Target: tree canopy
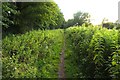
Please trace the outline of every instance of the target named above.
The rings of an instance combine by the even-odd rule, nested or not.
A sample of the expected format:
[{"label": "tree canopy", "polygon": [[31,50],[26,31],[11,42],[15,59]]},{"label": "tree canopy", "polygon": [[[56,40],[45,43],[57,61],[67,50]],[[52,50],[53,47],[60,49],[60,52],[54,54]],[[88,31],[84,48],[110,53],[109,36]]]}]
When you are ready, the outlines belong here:
[{"label": "tree canopy", "polygon": [[23,33],[30,30],[37,29],[51,29],[60,28],[65,20],[64,19],[63,15],[60,10],[58,6],[55,2],[4,2],[2,5],[3,10],[2,15],[3,13],[3,21],[2,19],[3,25],[3,31],[6,32],[13,31],[11,32],[17,33],[15,32]]},{"label": "tree canopy", "polygon": [[81,26],[83,24],[91,24],[90,21],[90,15],[87,13],[83,13],[85,12],[78,11],[77,13],[73,14],[73,19],[69,19],[66,23],[65,26],[68,27],[76,25]]}]

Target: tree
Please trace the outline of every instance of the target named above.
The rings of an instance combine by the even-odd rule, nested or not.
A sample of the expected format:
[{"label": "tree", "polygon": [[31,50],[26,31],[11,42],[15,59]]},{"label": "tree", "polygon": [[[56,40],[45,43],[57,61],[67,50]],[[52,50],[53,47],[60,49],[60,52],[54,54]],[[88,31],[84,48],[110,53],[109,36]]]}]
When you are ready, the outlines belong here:
[{"label": "tree", "polygon": [[19,14],[18,13],[16,9],[16,5],[15,7],[14,3],[10,3],[4,2],[6,3],[2,3],[2,28],[5,33],[5,31],[8,32],[6,30],[10,28],[11,26],[13,29],[13,25],[15,24],[14,18],[15,20],[15,15]]},{"label": "tree", "polygon": [[91,24],[90,21],[90,15],[87,13],[85,13],[80,11],[76,13],[72,16],[75,18],[71,19],[70,19],[66,22],[65,27],[68,27],[76,25],[81,26],[83,24],[87,25]]},{"label": "tree", "polygon": [[110,29],[111,29],[115,27],[116,27],[115,23],[109,22],[105,23],[103,23],[103,27]]},{"label": "tree", "polygon": [[118,19],[115,23],[116,27],[116,29],[120,29],[120,22],[119,24]]},{"label": "tree", "polygon": [[114,28],[118,29],[118,28],[119,25],[117,20],[115,23],[111,22],[108,22],[109,20],[105,18],[102,20],[102,27],[108,28],[109,29],[113,29]]},{"label": "tree", "polygon": [[19,6],[19,9],[21,13],[20,15],[19,22],[20,20],[19,24],[20,22],[19,26],[22,27],[23,25],[27,27],[25,28],[34,29],[49,29],[58,28],[58,26],[59,26],[64,22],[64,18],[61,12],[60,11],[60,10],[56,3],[52,2],[43,2],[45,3],[41,2],[37,2],[39,3],[33,2],[31,3],[29,2],[25,3],[18,3],[17,6]]},{"label": "tree", "polygon": [[79,11],[80,12],[75,13],[74,16],[74,24],[80,25],[80,26],[84,23],[90,23],[90,15],[88,13],[84,13]]},{"label": "tree", "polygon": [[[3,18],[3,22],[6,24],[8,24],[9,28],[10,29],[7,29],[8,27],[3,30],[7,32],[8,32],[12,30],[14,31],[12,32],[18,33],[16,32],[21,33],[25,33],[27,31],[35,29],[51,29],[55,28],[55,29],[60,27],[63,23],[65,21],[62,13],[61,13],[59,8],[55,2],[16,2],[12,3],[14,2],[9,3],[7,2],[3,4],[3,15],[4,13],[3,17],[6,18],[6,16],[8,20],[10,20],[9,22],[13,23],[15,23],[11,25],[7,20],[6,23],[4,19]],[[15,8],[13,7],[10,6],[15,6]],[[7,9],[11,8],[10,9],[10,10]],[[10,11],[10,15],[9,13]],[[13,13],[14,11],[14,15]],[[7,16],[6,15],[7,13]]]},{"label": "tree", "polygon": [[59,12],[57,18],[56,23],[57,21],[57,26],[54,27],[56,28],[64,28],[63,24],[65,23],[65,19],[64,18],[63,13]]}]

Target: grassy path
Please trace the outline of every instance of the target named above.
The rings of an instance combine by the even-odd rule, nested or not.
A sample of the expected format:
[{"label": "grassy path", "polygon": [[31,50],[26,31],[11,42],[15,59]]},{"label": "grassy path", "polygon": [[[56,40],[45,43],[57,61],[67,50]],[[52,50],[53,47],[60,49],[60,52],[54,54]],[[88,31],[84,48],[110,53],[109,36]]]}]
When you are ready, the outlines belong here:
[{"label": "grassy path", "polygon": [[65,65],[64,66],[65,62],[64,60],[65,56],[65,36],[63,34],[63,40],[64,38],[63,43],[63,45],[62,50],[60,54],[60,61],[59,65],[58,78],[65,78],[65,67],[64,69]]}]

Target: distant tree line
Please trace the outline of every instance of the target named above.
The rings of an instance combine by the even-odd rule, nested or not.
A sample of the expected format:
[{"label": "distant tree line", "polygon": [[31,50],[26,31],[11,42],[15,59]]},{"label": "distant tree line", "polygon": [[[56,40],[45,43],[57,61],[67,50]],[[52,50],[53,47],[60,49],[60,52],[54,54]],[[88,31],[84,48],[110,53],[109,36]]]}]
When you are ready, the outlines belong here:
[{"label": "distant tree line", "polygon": [[120,29],[120,23],[119,25],[118,21],[114,22],[115,23],[111,22],[108,22],[108,19],[104,18],[102,22],[102,27],[104,27],[108,29],[114,29],[112,28],[119,29]]}]

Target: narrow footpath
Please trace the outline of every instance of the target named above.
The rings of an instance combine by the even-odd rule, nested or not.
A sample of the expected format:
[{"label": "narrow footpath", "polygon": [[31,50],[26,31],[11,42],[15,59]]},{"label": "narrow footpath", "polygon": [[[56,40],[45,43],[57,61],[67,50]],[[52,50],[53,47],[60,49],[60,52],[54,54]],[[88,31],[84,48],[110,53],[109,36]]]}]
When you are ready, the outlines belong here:
[{"label": "narrow footpath", "polygon": [[60,61],[59,65],[58,78],[65,78],[65,71],[64,66],[64,62],[65,52],[64,54],[65,50],[65,36],[62,37],[64,37],[64,41],[62,50],[60,54]]}]

